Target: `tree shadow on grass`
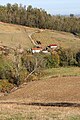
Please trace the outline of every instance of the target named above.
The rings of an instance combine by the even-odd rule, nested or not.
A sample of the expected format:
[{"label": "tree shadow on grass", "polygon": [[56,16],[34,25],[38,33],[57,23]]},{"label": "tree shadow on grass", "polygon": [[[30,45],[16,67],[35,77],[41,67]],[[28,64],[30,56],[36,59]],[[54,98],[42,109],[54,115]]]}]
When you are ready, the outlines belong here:
[{"label": "tree shadow on grass", "polygon": [[80,103],[76,103],[66,102],[62,102],[48,103],[41,103],[43,102],[39,103],[41,102],[35,102],[27,103],[23,102],[25,103],[15,102],[0,102],[0,104],[11,104],[22,105],[26,105],[39,106],[45,106],[58,107],[80,107]]}]

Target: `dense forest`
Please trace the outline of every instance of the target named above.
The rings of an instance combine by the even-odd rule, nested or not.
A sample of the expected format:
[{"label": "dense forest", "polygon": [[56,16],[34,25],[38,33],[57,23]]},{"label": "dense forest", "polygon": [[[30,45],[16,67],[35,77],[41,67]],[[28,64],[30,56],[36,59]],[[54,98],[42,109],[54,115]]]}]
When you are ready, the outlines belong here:
[{"label": "dense forest", "polygon": [[36,8],[33,8],[30,4],[26,9],[26,6],[24,6],[21,4],[19,5],[16,3],[12,5],[13,4],[8,3],[8,4],[4,6],[0,5],[0,21],[14,24],[18,24],[27,26],[41,28],[48,29],[52,29],[62,31],[75,33],[79,33],[80,31],[80,19],[79,17],[75,17],[74,14],[70,14],[70,16],[62,16],[58,15],[56,16],[48,14],[45,10]]}]

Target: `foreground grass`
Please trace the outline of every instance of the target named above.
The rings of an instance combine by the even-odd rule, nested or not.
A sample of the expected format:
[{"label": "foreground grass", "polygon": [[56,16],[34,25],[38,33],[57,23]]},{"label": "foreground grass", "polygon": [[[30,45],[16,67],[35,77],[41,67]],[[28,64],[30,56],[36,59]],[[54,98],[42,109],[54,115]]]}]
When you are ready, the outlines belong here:
[{"label": "foreground grass", "polygon": [[64,108],[60,107],[62,108],[56,107],[41,107],[37,106],[39,107],[33,106],[28,106],[22,105],[24,106],[16,105],[0,105],[0,120],[80,120],[80,109],[78,108]]},{"label": "foreground grass", "polygon": [[80,120],[80,114],[79,116],[77,115],[73,116],[70,116],[66,119],[71,120]]},{"label": "foreground grass", "polygon": [[53,68],[47,69],[42,71],[42,75],[45,77],[60,77],[73,76],[80,76],[80,67],[61,67],[57,68]]}]

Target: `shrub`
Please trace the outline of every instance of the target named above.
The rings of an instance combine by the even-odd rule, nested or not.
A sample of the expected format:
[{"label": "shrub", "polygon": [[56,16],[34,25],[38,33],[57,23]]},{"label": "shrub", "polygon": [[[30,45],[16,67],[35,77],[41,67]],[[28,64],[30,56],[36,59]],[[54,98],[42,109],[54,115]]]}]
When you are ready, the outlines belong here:
[{"label": "shrub", "polygon": [[12,85],[14,84],[9,83],[7,79],[2,79],[4,80],[0,80],[0,92],[4,92],[5,94],[5,92],[9,93],[14,86]]},{"label": "shrub", "polygon": [[76,59],[78,63],[79,68],[80,66],[80,51],[76,53]]},{"label": "shrub", "polygon": [[56,53],[52,53],[52,55],[49,55],[45,57],[46,59],[45,63],[46,61],[46,67],[50,68],[54,67],[58,67],[59,65],[59,60],[60,62],[59,58],[59,55]]},{"label": "shrub", "polygon": [[76,54],[76,51],[73,51],[70,49],[69,48],[67,49],[60,48],[57,52],[58,52],[60,59],[60,66],[77,66],[79,63],[80,62],[79,53]]},{"label": "shrub", "polygon": [[24,81],[25,83],[25,78],[27,77],[28,73],[26,69],[26,68],[23,67],[20,71],[19,73],[20,75],[20,83],[21,85]]},{"label": "shrub", "polygon": [[77,66],[78,63],[77,63],[76,59],[72,58],[74,59],[71,59],[69,63],[71,67],[72,66]]},{"label": "shrub", "polygon": [[60,58],[60,64],[58,65],[63,66],[67,66],[68,64],[67,57],[65,49],[61,48],[58,50],[58,54]]},{"label": "shrub", "polygon": [[3,56],[0,56],[0,79],[6,79],[10,78],[11,73],[10,62],[6,60],[5,59]]}]

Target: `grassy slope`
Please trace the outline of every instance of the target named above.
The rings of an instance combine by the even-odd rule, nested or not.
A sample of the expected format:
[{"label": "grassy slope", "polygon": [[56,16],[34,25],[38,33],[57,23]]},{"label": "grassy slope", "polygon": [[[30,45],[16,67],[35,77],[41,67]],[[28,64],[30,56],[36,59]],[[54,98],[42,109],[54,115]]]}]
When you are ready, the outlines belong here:
[{"label": "grassy slope", "polygon": [[35,29],[26,27],[15,25],[3,23],[0,22],[0,44],[15,48],[15,47],[20,45],[24,48],[31,48],[32,47],[32,43],[30,41],[28,37],[28,33],[29,34],[34,31],[37,29]]},{"label": "grassy slope", "polygon": [[[68,77],[63,78],[61,77],[59,78],[53,78],[45,80],[39,81],[30,82],[25,85],[16,91],[11,94],[10,93],[7,97],[6,95],[3,100],[0,100],[0,101],[9,102],[10,102],[9,104],[0,104],[0,118],[6,120],[41,120],[76,120],[80,120],[80,107],[52,107],[46,106],[48,107],[42,106],[31,106],[25,105],[15,104],[15,102],[19,103],[38,102],[43,102],[41,103],[48,102],[46,103],[50,102],[54,103],[59,102],[70,102],[75,103],[79,102],[80,103],[80,83],[80,77]],[[14,103],[11,104],[11,101],[12,102]]]},{"label": "grassy slope", "polygon": [[[28,33],[29,34],[37,30],[36,28],[23,27],[23,26],[8,24],[0,22],[0,44],[6,45],[12,47],[19,46],[19,43],[22,47],[26,48],[30,48],[32,47],[32,43],[30,41],[28,37]],[[72,49],[79,49],[80,47],[80,39],[69,33],[57,31],[45,30],[43,30],[43,31],[39,33],[35,33],[33,36],[34,41],[38,40],[41,41],[42,45],[42,46],[46,46],[50,44],[55,43],[59,46],[61,46],[65,48],[69,48],[68,47]]]},{"label": "grassy slope", "polygon": [[66,32],[54,31],[48,30],[44,30],[44,31],[40,33],[36,33],[33,35],[33,39],[36,40],[42,41],[41,42],[43,46],[46,46],[53,43],[54,44],[55,43],[59,46],[61,46],[65,48],[78,49],[80,48],[80,39],[76,37],[72,34]]},{"label": "grassy slope", "polygon": [[39,107],[33,106],[24,106],[26,105],[22,106],[13,104],[15,105],[10,104],[12,105],[0,105],[0,120],[80,120],[80,108],[76,108],[76,109],[72,107],[73,108],[67,108],[69,107],[64,108],[60,107],[61,108],[55,107],[41,107],[37,106]]},{"label": "grassy slope", "polygon": [[42,71],[42,76],[43,74],[42,78],[44,75],[44,79],[48,78],[51,77],[49,78],[54,77],[60,77],[73,76],[80,76],[80,68],[78,67],[61,67],[57,68],[53,68],[47,69]]}]

